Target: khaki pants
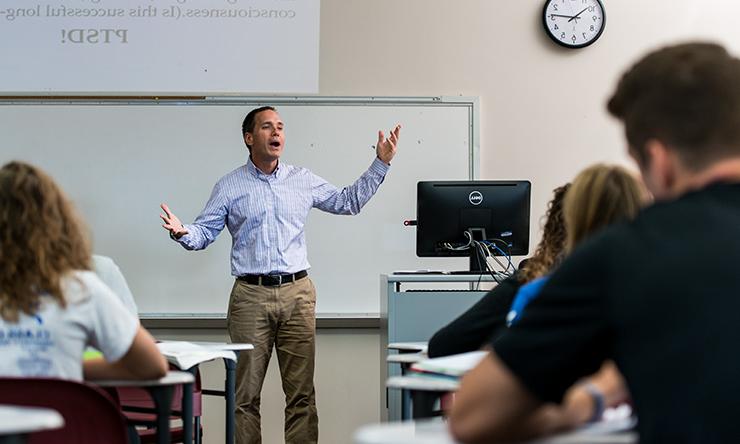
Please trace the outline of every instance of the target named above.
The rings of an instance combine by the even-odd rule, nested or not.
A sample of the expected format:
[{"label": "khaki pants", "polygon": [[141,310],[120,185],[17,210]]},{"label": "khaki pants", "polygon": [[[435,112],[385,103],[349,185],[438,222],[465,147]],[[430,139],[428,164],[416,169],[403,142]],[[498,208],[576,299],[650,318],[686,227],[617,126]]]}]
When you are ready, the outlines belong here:
[{"label": "khaki pants", "polygon": [[240,352],[236,373],[236,443],[261,443],[260,394],[273,346],[276,348],[283,389],[286,398],[285,419],[285,443],[318,443],[318,422],[313,381],[315,349],[315,286],[307,277],[278,287],[268,287],[250,284],[237,280],[232,290],[228,309],[227,324],[230,337],[233,342],[252,343],[255,350]]}]

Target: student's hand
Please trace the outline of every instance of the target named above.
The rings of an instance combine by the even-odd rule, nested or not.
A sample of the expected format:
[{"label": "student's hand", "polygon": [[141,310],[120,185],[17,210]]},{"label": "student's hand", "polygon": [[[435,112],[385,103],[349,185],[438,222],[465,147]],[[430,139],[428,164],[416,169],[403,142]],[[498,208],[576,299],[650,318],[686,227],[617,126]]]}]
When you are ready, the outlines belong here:
[{"label": "student's hand", "polygon": [[160,208],[164,211],[165,215],[160,214],[160,218],[164,221],[163,228],[167,229],[174,238],[179,238],[188,233],[179,219],[173,214],[165,203],[162,203]]},{"label": "student's hand", "polygon": [[378,141],[376,145],[376,153],[378,158],[385,163],[389,165],[396,152],[396,147],[400,133],[401,125],[397,124],[390,134],[390,136],[387,140],[382,130],[378,131]]}]

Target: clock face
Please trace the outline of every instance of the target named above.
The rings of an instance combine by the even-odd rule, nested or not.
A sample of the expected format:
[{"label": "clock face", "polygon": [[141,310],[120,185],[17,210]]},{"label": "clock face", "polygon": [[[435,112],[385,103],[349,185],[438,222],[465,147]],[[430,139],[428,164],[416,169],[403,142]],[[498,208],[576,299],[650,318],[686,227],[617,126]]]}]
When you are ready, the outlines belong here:
[{"label": "clock face", "polygon": [[589,45],[599,38],[605,26],[605,10],[600,0],[546,0],[543,12],[543,24],[548,35],[558,44],[571,48],[581,48]]}]

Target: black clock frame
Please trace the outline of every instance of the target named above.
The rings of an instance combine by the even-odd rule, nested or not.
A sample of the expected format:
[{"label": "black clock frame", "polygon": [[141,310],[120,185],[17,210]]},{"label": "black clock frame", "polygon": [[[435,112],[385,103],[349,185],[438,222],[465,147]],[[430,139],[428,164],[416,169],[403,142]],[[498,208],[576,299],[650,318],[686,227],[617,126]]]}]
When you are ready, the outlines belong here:
[{"label": "black clock frame", "polygon": [[580,49],[589,46],[598,40],[606,27],[606,11],[602,1],[600,0],[595,0],[601,8],[602,14],[602,25],[598,32],[593,39],[586,43],[576,45],[568,44],[560,40],[551,33],[547,23],[547,8],[549,4],[558,0],[546,0],[544,3],[542,13],[542,22],[545,32],[550,39],[560,46],[570,49]]}]

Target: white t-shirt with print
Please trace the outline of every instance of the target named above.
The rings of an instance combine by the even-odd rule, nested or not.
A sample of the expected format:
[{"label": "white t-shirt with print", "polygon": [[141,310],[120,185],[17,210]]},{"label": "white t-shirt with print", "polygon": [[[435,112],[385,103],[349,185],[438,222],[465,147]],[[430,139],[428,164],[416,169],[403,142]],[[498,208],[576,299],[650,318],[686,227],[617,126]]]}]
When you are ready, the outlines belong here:
[{"label": "white t-shirt with print", "polygon": [[62,288],[67,306],[63,308],[49,296],[41,296],[39,310],[32,316],[20,312],[18,322],[10,323],[0,318],[0,375],[16,377],[54,377],[82,381],[82,353],[89,345],[100,350],[108,361],[116,361],[128,352],[138,329],[138,321],[123,305],[117,296],[91,271],[75,271],[62,279]]},{"label": "white t-shirt with print", "polygon": [[116,263],[110,257],[99,255],[92,255],[93,269],[98,276],[119,298],[125,307],[136,317],[138,317],[138,310],[132,294],[120,269]]}]

